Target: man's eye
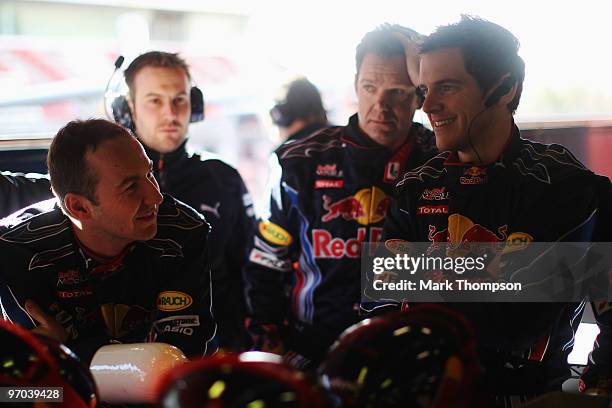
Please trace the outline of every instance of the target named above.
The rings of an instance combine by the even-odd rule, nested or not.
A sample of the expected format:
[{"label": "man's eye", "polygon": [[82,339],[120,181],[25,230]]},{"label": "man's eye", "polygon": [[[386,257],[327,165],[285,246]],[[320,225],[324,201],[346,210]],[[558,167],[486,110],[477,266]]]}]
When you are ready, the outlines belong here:
[{"label": "man's eye", "polygon": [[148,103],[154,105],[159,105],[161,102],[161,100],[157,98],[153,98],[155,99],[150,99],[149,98]]},{"label": "man's eye", "polygon": [[391,97],[395,100],[400,101],[404,100],[408,97],[408,93],[406,90],[402,89],[393,89],[389,91],[390,98]]},{"label": "man's eye", "polygon": [[130,184],[126,187],[126,191],[133,191],[137,189],[137,185],[136,183],[132,183]]},{"label": "man's eye", "polygon": [[364,85],[363,88],[366,92],[371,93],[375,92],[375,87],[372,85]]},{"label": "man's eye", "polygon": [[182,97],[183,98],[177,98],[174,100],[174,104],[177,106],[184,106],[188,102],[186,98]]}]

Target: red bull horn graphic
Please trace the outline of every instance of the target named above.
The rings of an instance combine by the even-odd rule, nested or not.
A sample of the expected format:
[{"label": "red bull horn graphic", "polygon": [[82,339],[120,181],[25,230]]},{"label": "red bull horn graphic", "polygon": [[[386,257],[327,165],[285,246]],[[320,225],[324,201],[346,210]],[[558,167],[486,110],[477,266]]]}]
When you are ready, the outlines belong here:
[{"label": "red bull horn graphic", "polygon": [[433,225],[429,225],[429,230],[428,237],[429,241],[438,243],[439,242],[459,243],[468,242],[501,242],[507,240],[507,225],[500,226],[495,234],[487,228],[479,224],[475,224],[471,219],[460,214],[453,214],[448,217],[448,229],[439,230]]},{"label": "red bull horn graphic", "polygon": [[376,187],[359,190],[354,196],[346,197],[335,202],[327,195],[323,195],[323,209],[327,211],[322,218],[322,222],[328,222],[339,217],[347,221],[354,220],[363,225],[375,224],[383,220],[391,203],[391,198],[386,195],[382,190]]}]

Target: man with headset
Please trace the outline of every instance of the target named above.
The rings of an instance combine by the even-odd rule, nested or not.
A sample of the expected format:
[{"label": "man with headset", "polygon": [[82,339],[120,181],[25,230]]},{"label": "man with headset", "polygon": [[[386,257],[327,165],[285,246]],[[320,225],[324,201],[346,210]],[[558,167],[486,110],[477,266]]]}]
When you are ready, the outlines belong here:
[{"label": "man with headset", "polygon": [[275,162],[271,172],[272,186],[269,213],[259,224],[245,272],[250,319],[249,326],[256,348],[284,354],[289,363],[300,368],[312,367],[322,359],[327,349],[342,331],[360,319],[360,262],[361,242],[378,241],[391,197],[393,184],[403,171],[416,167],[434,154],[433,135],[421,125],[413,122],[413,114],[421,105],[408,62],[415,62],[414,55],[406,55],[405,46],[396,36],[400,27],[385,26],[366,34],[357,48],[355,85],[358,101],[358,113],[350,117],[348,125],[327,127],[307,137],[282,145],[274,153]]},{"label": "man with headset", "polygon": [[[511,242],[603,241],[609,234],[610,183],[608,178],[595,175],[562,146],[535,143],[521,138],[512,116],[520,101],[525,71],[524,63],[518,54],[518,40],[506,29],[485,20],[464,16],[460,22],[440,28],[424,40],[421,47],[420,88],[424,96],[423,108],[433,126],[437,146],[442,152],[422,166],[404,175],[397,184],[399,193],[388,214],[383,238],[397,245],[397,239],[412,242],[446,242],[454,244],[469,242]],[[540,303],[477,303],[454,304],[475,327],[481,361],[487,371],[489,391],[498,396],[500,404],[518,395],[535,395],[559,387],[570,374],[567,359],[584,304]],[[605,353],[609,337],[610,307],[598,306],[595,310],[603,331],[593,368],[609,369],[609,358]],[[442,211],[421,211],[434,206]]]},{"label": "man with headset", "polygon": [[212,227],[209,251],[212,273],[214,314],[218,324],[218,338],[220,347],[231,350],[240,350],[248,347],[249,338],[244,329],[244,303],[242,270],[247,254],[247,243],[253,238],[254,216],[251,198],[238,172],[224,162],[205,153],[192,152],[186,147],[189,123],[203,119],[204,103],[201,91],[191,85],[191,77],[187,63],[176,54],[157,51],[152,51],[138,56],[127,68],[124,73],[129,92],[128,99],[120,104],[115,103],[113,115],[122,124],[133,129],[137,137],[143,144],[148,157],[153,161],[154,174],[162,192],[169,194],[186,203],[205,215]]},{"label": "man with headset", "polygon": [[328,126],[327,117],[319,91],[307,78],[299,78],[290,82],[282,88],[284,95],[279,101],[278,99],[270,111],[270,115],[274,124],[278,126],[280,136],[283,141],[290,141],[299,139],[309,135],[322,128]]}]

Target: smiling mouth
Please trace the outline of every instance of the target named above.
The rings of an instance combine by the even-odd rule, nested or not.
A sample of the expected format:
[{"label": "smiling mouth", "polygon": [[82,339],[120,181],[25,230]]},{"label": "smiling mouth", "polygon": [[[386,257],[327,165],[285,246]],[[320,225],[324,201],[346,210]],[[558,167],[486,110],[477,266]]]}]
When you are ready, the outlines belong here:
[{"label": "smiling mouth", "polygon": [[156,216],[157,211],[154,209],[153,209],[141,215],[136,217],[136,220],[143,221],[149,221],[155,218]]},{"label": "smiling mouth", "polygon": [[455,118],[448,118],[450,119],[445,119],[437,121],[433,121],[433,126],[436,128],[438,128],[446,126],[454,122],[455,120]]}]

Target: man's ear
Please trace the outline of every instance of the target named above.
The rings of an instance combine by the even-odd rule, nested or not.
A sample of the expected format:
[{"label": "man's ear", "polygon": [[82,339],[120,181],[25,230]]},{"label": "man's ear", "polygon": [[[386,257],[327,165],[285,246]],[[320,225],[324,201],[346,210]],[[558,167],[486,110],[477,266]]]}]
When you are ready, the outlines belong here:
[{"label": "man's ear", "polygon": [[93,205],[91,201],[85,197],[81,195],[73,193],[67,193],[64,198],[64,207],[70,216],[78,220],[83,220],[90,219],[92,215],[92,209]]},{"label": "man's ear", "polygon": [[129,94],[126,98],[127,103],[129,108],[132,119],[132,123],[133,121],[134,123],[136,116],[135,106],[133,102],[133,99]]},{"label": "man's ear", "polygon": [[358,71],[355,75],[354,82],[354,86],[355,92],[357,95],[357,90],[358,78],[359,74]]}]

